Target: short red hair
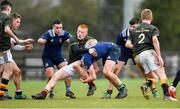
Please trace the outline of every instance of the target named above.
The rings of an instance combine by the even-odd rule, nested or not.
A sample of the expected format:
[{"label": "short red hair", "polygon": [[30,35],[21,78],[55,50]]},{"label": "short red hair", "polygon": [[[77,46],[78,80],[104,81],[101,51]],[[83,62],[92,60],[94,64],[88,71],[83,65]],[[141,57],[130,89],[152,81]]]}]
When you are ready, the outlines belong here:
[{"label": "short red hair", "polygon": [[80,24],[79,27],[83,29],[87,29],[88,31],[88,26],[85,24]]}]

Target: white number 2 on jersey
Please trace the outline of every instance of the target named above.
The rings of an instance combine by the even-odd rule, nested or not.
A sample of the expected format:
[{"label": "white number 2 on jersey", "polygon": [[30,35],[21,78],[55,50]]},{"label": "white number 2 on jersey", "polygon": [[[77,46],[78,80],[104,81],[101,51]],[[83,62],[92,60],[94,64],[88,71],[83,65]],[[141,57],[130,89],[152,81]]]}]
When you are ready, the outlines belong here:
[{"label": "white number 2 on jersey", "polygon": [[141,33],[138,38],[139,38],[141,39],[137,42],[140,44],[144,43],[145,35],[144,33]]}]

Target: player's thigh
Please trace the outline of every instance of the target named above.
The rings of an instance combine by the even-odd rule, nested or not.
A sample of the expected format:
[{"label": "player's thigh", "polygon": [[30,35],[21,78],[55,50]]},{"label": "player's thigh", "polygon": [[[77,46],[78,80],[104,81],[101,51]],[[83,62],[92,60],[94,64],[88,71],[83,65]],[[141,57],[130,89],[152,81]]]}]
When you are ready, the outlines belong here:
[{"label": "player's thigh", "polygon": [[140,71],[141,69],[141,73],[146,74],[150,73],[151,70],[149,68],[146,55],[148,54],[145,52],[143,52],[135,56],[135,58],[134,58],[137,65],[139,69]]},{"label": "player's thigh", "polygon": [[[77,61],[76,61],[68,65],[61,68],[62,69],[67,73],[71,75],[74,75],[75,72],[80,72],[80,71],[74,68],[77,66],[81,66],[82,62],[81,60]],[[80,70],[85,70],[83,68]],[[78,71],[76,71],[76,70],[77,70]]]},{"label": "player's thigh", "polygon": [[58,70],[53,76],[57,77],[55,78],[59,80],[60,79],[66,79],[70,77],[74,74],[75,70],[73,69],[73,65],[69,65],[65,66]]},{"label": "player's thigh", "polygon": [[116,62],[112,60],[106,60],[103,68],[103,73],[106,73],[113,72],[115,67]]},{"label": "player's thigh", "polygon": [[149,50],[148,53],[147,57],[147,61],[148,65],[152,72],[153,71],[158,69],[162,66],[160,66],[158,61],[157,56],[154,50]]}]

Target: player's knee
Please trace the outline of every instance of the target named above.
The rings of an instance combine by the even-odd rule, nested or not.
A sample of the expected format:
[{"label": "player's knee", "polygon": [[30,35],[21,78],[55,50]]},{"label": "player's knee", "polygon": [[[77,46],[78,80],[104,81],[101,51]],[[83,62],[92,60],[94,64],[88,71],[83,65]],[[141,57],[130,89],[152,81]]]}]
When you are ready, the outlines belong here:
[{"label": "player's knee", "polygon": [[50,69],[49,69],[45,71],[47,72],[46,73],[47,77],[52,77],[54,73],[54,71]]},{"label": "player's knee", "polygon": [[110,77],[111,75],[111,73],[109,71],[105,70],[103,72],[106,77]]}]

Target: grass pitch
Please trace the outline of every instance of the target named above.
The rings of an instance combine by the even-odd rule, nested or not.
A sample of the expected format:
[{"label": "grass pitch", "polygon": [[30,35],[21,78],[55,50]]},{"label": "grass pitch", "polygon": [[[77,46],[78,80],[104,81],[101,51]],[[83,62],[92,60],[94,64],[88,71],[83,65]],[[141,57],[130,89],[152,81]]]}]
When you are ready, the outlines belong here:
[{"label": "grass pitch", "polygon": [[[65,97],[65,86],[63,81],[59,81],[55,88],[55,97],[52,99],[48,98],[48,96],[46,100],[33,100],[31,97],[32,94],[35,94],[39,92],[45,87],[46,83],[45,81],[24,81],[23,80],[22,85],[24,92],[28,97],[28,99],[26,100],[16,100],[14,99],[6,101],[0,101],[0,108],[180,108],[180,101],[176,102],[172,101],[165,101],[163,100],[162,91],[160,85],[158,85],[158,90],[161,94],[161,98],[154,98],[152,97],[148,100],[144,99],[142,95],[139,86],[145,81],[142,79],[123,79],[122,81],[127,84],[126,85],[128,89],[128,95],[126,98],[122,99],[114,99],[117,93],[116,88],[113,92],[112,99],[101,99],[101,98],[106,90],[108,82],[104,79],[100,79],[102,80],[96,80],[95,82],[97,86],[97,89],[94,95],[89,97],[87,96],[86,95],[88,89],[87,85],[82,83],[81,84],[79,80],[73,80],[72,85],[72,90],[75,94],[77,98],[78,99],[70,99],[67,97]],[[14,86],[12,82],[8,85],[10,95],[14,96]],[[177,90],[177,96],[180,97],[180,88],[178,85]]]}]

